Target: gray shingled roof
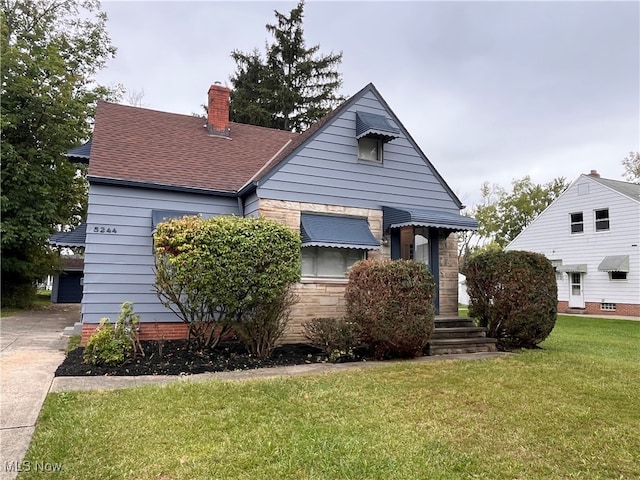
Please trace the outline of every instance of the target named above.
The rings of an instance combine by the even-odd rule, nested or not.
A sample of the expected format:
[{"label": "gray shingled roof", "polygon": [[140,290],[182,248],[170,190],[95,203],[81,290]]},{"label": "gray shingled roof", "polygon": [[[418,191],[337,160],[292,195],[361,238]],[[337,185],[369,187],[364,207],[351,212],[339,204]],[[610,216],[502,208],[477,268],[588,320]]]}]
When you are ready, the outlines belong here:
[{"label": "gray shingled roof", "polygon": [[635,200],[636,201],[640,202],[640,184],[638,184],[610,179],[595,177],[587,175],[588,176],[595,181],[624,195]]}]

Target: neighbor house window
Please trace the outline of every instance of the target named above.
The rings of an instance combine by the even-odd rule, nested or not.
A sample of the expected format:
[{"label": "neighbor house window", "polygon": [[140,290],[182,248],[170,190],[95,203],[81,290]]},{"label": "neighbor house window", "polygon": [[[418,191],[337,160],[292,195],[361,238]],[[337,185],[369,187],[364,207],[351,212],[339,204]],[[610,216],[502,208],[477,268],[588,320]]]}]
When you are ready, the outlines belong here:
[{"label": "neighbor house window", "polygon": [[610,227],[609,214],[609,209],[602,209],[600,210],[595,210],[595,227],[596,231],[608,231]]},{"label": "neighbor house window", "polygon": [[361,249],[340,248],[332,247],[303,247],[301,250],[302,272],[302,277],[345,278],[346,274],[353,264],[360,260],[364,259],[366,255],[366,251]]},{"label": "neighbor house window", "polygon": [[563,262],[560,258],[560,260],[552,260],[554,259],[550,260],[550,261],[554,270],[556,277],[557,280],[562,280],[563,278],[563,273],[560,271],[558,271],[558,267],[562,266]]},{"label": "neighbor house window", "polygon": [[576,213],[570,213],[570,222],[571,234],[583,233],[584,229],[583,212],[578,212]]},{"label": "neighbor house window", "polygon": [[383,150],[381,141],[375,138],[363,137],[358,140],[358,158],[362,160],[366,160],[375,162],[382,163],[383,155]]},{"label": "neighbor house window", "polygon": [[616,303],[611,303],[605,302],[607,303],[601,303],[601,310],[606,311],[615,311],[616,309]]},{"label": "neighbor house window", "polygon": [[627,272],[613,271],[611,271],[610,274],[610,280],[626,280],[627,278]]}]

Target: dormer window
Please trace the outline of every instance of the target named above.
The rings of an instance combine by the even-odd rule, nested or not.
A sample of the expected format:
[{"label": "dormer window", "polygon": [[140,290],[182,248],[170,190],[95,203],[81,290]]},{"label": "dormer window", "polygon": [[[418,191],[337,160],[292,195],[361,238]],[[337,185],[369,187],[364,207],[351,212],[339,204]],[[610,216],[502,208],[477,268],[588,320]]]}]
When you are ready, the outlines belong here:
[{"label": "dormer window", "polygon": [[392,125],[388,119],[381,115],[365,112],[356,112],[356,137],[358,141],[358,159],[380,163],[383,163],[383,147],[384,143],[394,140],[400,136],[400,130]]}]

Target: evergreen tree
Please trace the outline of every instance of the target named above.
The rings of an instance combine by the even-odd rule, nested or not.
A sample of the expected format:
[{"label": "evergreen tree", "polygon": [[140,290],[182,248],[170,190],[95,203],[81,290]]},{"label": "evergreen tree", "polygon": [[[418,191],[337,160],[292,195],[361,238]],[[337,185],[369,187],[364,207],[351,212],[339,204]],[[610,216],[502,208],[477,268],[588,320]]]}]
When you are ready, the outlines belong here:
[{"label": "evergreen tree", "polygon": [[303,26],[304,0],[301,0],[296,7],[290,11],[289,16],[275,10],[276,24],[266,24],[266,30],[274,36],[274,42],[266,47],[266,54],[264,59],[256,49],[250,55],[236,50],[231,54],[237,65],[237,70],[231,81],[234,88],[231,95],[231,119],[235,121],[285,130],[302,131],[332,110],[335,106],[345,99],[336,92],[342,84],[341,75],[336,69],[342,60],[342,54],[319,55],[320,45],[306,47],[303,34]]},{"label": "evergreen tree", "polygon": [[92,85],[93,76],[115,52],[105,30],[106,17],[96,0],[2,0],[0,4],[2,62],[1,66],[2,86],[0,119],[2,131],[2,189],[1,204],[2,306],[28,306],[36,282],[50,273],[55,260],[48,245],[49,235],[61,225],[76,225],[82,220],[86,206],[86,182],[76,166],[68,162],[64,154],[88,138],[90,133],[90,118],[98,98],[108,94],[106,89]]}]

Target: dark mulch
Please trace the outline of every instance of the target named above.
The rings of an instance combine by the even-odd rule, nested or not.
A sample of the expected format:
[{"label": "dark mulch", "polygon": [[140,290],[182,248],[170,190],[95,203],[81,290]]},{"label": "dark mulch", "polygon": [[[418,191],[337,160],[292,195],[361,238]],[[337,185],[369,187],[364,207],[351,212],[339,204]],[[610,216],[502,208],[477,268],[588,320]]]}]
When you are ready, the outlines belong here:
[{"label": "dark mulch", "polygon": [[80,347],[69,352],[65,359],[55,372],[55,376],[91,376],[168,375],[195,374],[199,373],[244,370],[268,367],[326,362],[326,356],[318,349],[305,344],[286,345],[275,349],[270,358],[261,359],[249,355],[242,346],[235,344],[219,345],[216,349],[202,353],[186,350],[186,341],[166,341],[162,343],[162,352],[157,341],[141,342],[145,353],[144,357],[140,355],[121,366],[113,367],[99,367],[87,364],[83,359],[84,348]]}]

